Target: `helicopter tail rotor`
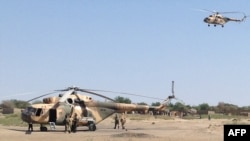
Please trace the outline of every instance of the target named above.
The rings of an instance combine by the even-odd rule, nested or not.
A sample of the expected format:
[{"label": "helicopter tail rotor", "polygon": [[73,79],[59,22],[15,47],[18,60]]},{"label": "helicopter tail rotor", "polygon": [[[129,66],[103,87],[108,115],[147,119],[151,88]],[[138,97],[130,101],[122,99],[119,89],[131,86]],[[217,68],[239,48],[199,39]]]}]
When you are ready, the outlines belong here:
[{"label": "helicopter tail rotor", "polygon": [[172,95],[168,96],[167,99],[166,99],[161,103],[166,104],[167,104],[171,102],[172,99],[175,99],[174,90],[174,81],[172,81]]},{"label": "helicopter tail rotor", "polygon": [[243,22],[247,19],[246,18],[250,16],[250,15],[247,15],[244,13],[243,12],[244,16],[241,20],[241,22]]},{"label": "helicopter tail rotor", "polygon": [[163,101],[163,104],[169,104],[170,103],[172,99],[174,99],[183,104],[184,105],[186,104],[183,102],[184,101],[180,99],[175,96],[174,91],[174,81],[172,81],[172,95],[168,96],[168,98]]},{"label": "helicopter tail rotor", "polygon": [[175,98],[174,91],[174,81],[172,81],[172,97]]}]

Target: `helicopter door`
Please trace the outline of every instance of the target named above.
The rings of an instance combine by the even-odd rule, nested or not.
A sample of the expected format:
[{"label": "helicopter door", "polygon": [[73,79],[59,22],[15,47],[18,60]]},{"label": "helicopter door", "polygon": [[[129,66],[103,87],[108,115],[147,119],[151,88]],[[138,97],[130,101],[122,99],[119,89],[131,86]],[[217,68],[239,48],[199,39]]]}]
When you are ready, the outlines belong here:
[{"label": "helicopter door", "polygon": [[56,109],[50,109],[49,112],[49,122],[56,122],[57,116],[57,114]]}]

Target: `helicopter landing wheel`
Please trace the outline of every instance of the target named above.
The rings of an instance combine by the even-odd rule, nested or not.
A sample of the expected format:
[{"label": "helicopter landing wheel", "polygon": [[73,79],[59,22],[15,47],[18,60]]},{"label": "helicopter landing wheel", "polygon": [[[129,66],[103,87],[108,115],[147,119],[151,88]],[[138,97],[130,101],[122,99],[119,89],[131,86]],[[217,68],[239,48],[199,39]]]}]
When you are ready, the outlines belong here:
[{"label": "helicopter landing wheel", "polygon": [[210,27],[210,24],[208,24],[208,27]]},{"label": "helicopter landing wheel", "polygon": [[48,130],[47,127],[41,126],[40,129],[40,131],[47,131]]},{"label": "helicopter landing wheel", "polygon": [[89,123],[88,128],[89,126],[89,131],[95,131],[96,129],[96,125],[93,123]]},{"label": "helicopter landing wheel", "polygon": [[213,26],[216,27],[216,25]]},{"label": "helicopter landing wheel", "polygon": [[222,25],[222,29],[224,26],[225,25]]}]

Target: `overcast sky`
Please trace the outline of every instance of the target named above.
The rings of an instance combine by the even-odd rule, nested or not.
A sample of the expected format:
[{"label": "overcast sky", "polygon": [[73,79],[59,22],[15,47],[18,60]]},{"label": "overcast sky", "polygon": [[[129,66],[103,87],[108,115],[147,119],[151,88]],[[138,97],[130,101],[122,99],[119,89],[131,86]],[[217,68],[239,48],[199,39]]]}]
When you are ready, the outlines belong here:
[{"label": "overcast sky", "polygon": [[[204,9],[213,11],[226,12],[238,11],[250,16],[250,0],[230,0],[224,1],[212,0],[208,1],[188,0],[106,0],[45,0],[41,1],[27,0],[0,0],[0,87],[1,93],[0,101],[8,99],[16,99],[27,100],[53,90],[62,89],[73,85],[86,89],[99,89],[132,93],[160,98],[165,98],[171,94],[171,82],[175,80],[175,95],[189,105],[197,105],[203,103],[216,106],[220,101],[241,106],[250,106],[250,18],[241,23],[229,22],[225,26],[209,27],[203,22],[204,18],[212,13],[199,10]],[[160,100],[120,95],[129,98],[134,102],[146,102],[150,104]],[[224,16],[241,19],[244,14],[225,14]],[[109,97],[114,98],[119,94],[105,93]]]}]

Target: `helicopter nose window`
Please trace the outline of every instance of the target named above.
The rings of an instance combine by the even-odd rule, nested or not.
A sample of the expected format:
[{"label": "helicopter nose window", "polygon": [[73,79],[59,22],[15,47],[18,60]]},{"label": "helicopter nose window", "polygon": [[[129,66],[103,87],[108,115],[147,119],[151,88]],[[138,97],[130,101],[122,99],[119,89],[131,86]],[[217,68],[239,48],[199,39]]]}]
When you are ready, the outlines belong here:
[{"label": "helicopter nose window", "polygon": [[35,108],[31,107],[27,107],[25,110],[25,112],[31,114],[35,114],[36,110]]}]

